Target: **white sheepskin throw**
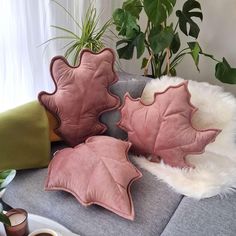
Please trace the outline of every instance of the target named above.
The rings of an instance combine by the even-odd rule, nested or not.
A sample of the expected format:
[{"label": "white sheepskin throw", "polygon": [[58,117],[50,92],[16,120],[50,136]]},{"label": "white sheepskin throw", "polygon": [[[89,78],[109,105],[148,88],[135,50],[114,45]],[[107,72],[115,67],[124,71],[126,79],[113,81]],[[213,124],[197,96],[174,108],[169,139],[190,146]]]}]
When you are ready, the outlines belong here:
[{"label": "white sheepskin throw", "polygon": [[[203,154],[186,156],[187,161],[194,165],[196,169],[185,169],[173,168],[162,163],[158,163],[149,162],[146,158],[140,157],[134,158],[137,164],[170,185],[176,192],[198,199],[211,197],[219,194],[224,195],[232,191],[236,188],[236,103],[235,97],[231,94],[223,91],[223,88],[206,83],[193,81],[189,80],[188,86],[191,96],[191,103],[199,109],[194,115],[192,122],[194,127],[201,129],[215,128],[222,129],[222,131],[213,143],[207,145]],[[141,98],[146,105],[153,101],[155,92],[161,92],[171,85],[176,85],[184,81],[182,78],[164,76],[159,79],[153,80],[146,85]]]}]

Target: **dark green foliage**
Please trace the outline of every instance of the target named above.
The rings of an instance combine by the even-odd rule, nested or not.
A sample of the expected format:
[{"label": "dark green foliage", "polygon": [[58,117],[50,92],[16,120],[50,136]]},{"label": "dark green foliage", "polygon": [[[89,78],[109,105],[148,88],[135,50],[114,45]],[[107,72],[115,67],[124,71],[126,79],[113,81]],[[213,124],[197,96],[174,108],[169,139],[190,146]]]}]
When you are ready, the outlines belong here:
[{"label": "dark green foliage", "polygon": [[147,15],[149,20],[155,25],[157,25],[163,23],[173,11],[173,7],[175,6],[176,0],[143,0],[144,9]]},{"label": "dark green foliage", "polygon": [[224,57],[222,61],[223,62],[218,62],[216,65],[215,70],[215,74],[216,78],[220,80],[221,82],[226,83],[232,84],[236,84],[236,68],[231,68],[231,67],[228,63]]},{"label": "dark green foliage", "polygon": [[[149,58],[145,57],[143,58],[141,68],[144,69],[144,74],[148,73],[148,69],[151,69],[151,74],[153,78],[159,77],[163,75],[168,74],[173,76],[176,75],[176,68],[186,55],[191,55],[191,56],[198,71],[200,71],[199,64],[200,56],[204,56],[218,62],[215,69],[216,73],[215,74],[216,78],[225,83],[236,83],[236,69],[232,68],[224,58],[222,62],[215,59],[213,55],[208,54],[202,51],[201,47],[197,41],[200,30],[197,21],[203,21],[203,16],[201,10],[201,6],[199,2],[195,0],[186,0],[183,5],[182,10],[176,10],[176,17],[175,28],[173,23],[168,24],[167,19],[171,14],[176,3],[176,0],[125,0],[121,8],[115,10],[113,14],[113,22],[116,27],[118,34],[121,38],[117,43],[117,50],[119,57],[128,60],[133,58],[135,50],[136,52],[136,57],[139,58],[144,54],[145,50],[149,53]],[[188,37],[196,38],[194,42],[189,42],[183,47],[184,43],[180,41],[179,33],[181,32]],[[142,30],[140,26],[140,15],[143,11],[146,15],[146,27]]]},{"label": "dark green foliage", "polygon": [[[202,20],[203,18],[202,12],[200,11],[201,9],[200,3],[194,0],[189,0],[184,3],[182,11],[178,10],[177,12],[176,10],[176,14],[179,19],[179,27],[182,32],[186,35],[188,36],[189,35],[197,39],[199,34],[200,30],[199,26],[194,22],[192,18],[196,17]],[[200,9],[197,11],[192,11],[195,9]],[[189,26],[189,30],[187,30],[188,24]]]}]

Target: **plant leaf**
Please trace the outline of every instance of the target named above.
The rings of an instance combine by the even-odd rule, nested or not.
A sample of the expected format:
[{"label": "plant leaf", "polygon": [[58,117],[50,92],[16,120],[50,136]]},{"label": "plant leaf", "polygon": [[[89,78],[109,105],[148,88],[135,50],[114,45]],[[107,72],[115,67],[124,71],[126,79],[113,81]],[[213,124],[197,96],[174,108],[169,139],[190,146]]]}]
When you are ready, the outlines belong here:
[{"label": "plant leaf", "polygon": [[148,59],[144,57],[142,61],[141,69],[145,68],[147,66],[148,60]]},{"label": "plant leaf", "polygon": [[[134,43],[133,45],[132,40],[124,39],[117,41],[116,45],[117,51],[119,58],[125,59],[127,60],[132,59],[134,50]],[[123,47],[121,46],[122,44],[123,46]]]},{"label": "plant leaf", "polygon": [[4,170],[6,171],[1,171],[0,174],[0,189],[2,189],[6,187],[14,178],[16,174],[16,171],[14,170]]},{"label": "plant leaf", "polygon": [[128,38],[133,38],[136,33],[136,32],[140,31],[140,29],[136,22],[136,20],[134,16],[133,16],[128,12],[122,9],[116,9],[114,13],[113,14],[113,20],[119,35],[125,36]]},{"label": "plant leaf", "polygon": [[146,13],[148,18],[155,26],[164,22],[167,18],[172,12],[174,5],[175,7],[176,0],[145,0],[143,1],[144,7],[144,9]]},{"label": "plant leaf", "polygon": [[134,42],[137,52],[137,58],[140,58],[143,54],[145,50],[145,46],[144,41],[145,41],[145,37],[144,33],[140,32],[135,39]]},{"label": "plant leaf", "polygon": [[176,69],[175,68],[171,68],[169,72],[171,76],[176,76],[177,74]]},{"label": "plant leaf", "polygon": [[87,47],[96,52],[100,50],[104,47],[103,40],[105,35],[105,31],[108,29],[112,22],[109,20],[103,24],[100,28],[99,25],[100,15],[97,15],[97,11],[92,2],[91,1],[89,5],[85,12],[85,16],[83,18],[81,26],[69,11],[59,3],[54,0],[52,1],[59,6],[65,11],[72,21],[76,23],[79,28],[81,33],[78,35],[77,33],[70,30],[65,27],[62,27],[54,25],[50,26],[63,32],[67,35],[52,38],[43,43],[42,45],[47,43],[53,40],[62,39],[71,39],[70,42],[65,45],[63,49],[65,49],[65,57],[72,59],[74,63],[78,54],[81,49]]},{"label": "plant leaf", "polygon": [[78,35],[77,35],[71,31],[63,27],[52,25],[50,26],[57,29],[58,29],[67,33],[73,36],[75,37],[73,38],[79,39]]},{"label": "plant leaf", "polygon": [[171,44],[170,48],[171,50],[174,54],[177,53],[180,48],[181,44],[178,32],[176,33],[175,33],[172,41]]},{"label": "plant leaf", "polygon": [[0,213],[0,222],[2,222],[2,223],[10,226],[11,224],[9,219],[6,215],[1,212]]},{"label": "plant leaf", "polygon": [[187,43],[191,51],[190,53],[193,59],[198,70],[199,71],[200,71],[198,66],[199,62],[199,53],[200,55],[202,51],[200,46],[198,42],[189,42]]},{"label": "plant leaf", "polygon": [[67,59],[76,48],[80,48],[80,51],[82,49],[82,45],[77,43],[76,41],[74,44],[69,47],[68,48],[64,54],[64,55]]},{"label": "plant leaf", "polygon": [[231,67],[228,62],[227,62],[225,58],[223,58],[222,62],[217,63],[215,67],[215,75],[217,79],[224,83],[232,84],[236,84],[236,68],[231,68]]},{"label": "plant leaf", "polygon": [[128,0],[124,2],[122,6],[122,9],[126,10],[128,12],[133,16],[138,19],[139,19],[139,15],[142,10],[142,4],[140,0]]},{"label": "plant leaf", "polygon": [[167,27],[165,28],[159,32],[157,28],[153,28],[150,32],[149,36],[150,46],[154,53],[157,54],[165,49],[171,45],[174,35],[173,29],[171,27]]},{"label": "plant leaf", "polygon": [[[119,57],[120,58],[126,59],[128,60],[132,58],[133,57],[134,49],[136,46],[137,54],[137,58],[140,58],[143,54],[145,49],[144,40],[145,42],[145,37],[144,33],[140,32],[135,38],[131,39],[123,39],[117,42],[116,46]],[[122,46],[123,44],[123,48]]]},{"label": "plant leaf", "polygon": [[81,28],[81,27],[77,21],[75,19],[71,13],[64,7],[58,2],[54,0],[50,0],[53,2],[63,9],[70,17],[80,30]]},{"label": "plant leaf", "polygon": [[[179,19],[179,27],[182,32],[186,35],[188,36],[189,35],[195,38],[197,38],[199,34],[200,30],[199,26],[192,20],[193,16],[199,18],[202,22],[203,16],[201,11],[193,11],[191,10],[197,9],[201,10],[201,6],[200,3],[195,0],[189,0],[184,3],[182,11],[178,10],[177,12],[176,10],[176,14]],[[189,26],[189,30],[187,29],[188,24]]]}]

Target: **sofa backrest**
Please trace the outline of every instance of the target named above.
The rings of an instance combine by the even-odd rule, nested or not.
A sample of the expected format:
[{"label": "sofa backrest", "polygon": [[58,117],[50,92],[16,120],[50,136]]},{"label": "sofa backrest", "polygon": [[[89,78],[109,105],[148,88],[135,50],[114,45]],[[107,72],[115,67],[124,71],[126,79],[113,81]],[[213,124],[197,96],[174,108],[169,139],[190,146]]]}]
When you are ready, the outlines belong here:
[{"label": "sofa backrest", "polygon": [[[124,72],[120,72],[118,73],[119,79],[119,81],[114,84],[111,88],[110,91],[120,97],[121,101],[121,105],[123,102],[123,98],[126,92],[127,92],[134,98],[142,97],[141,96],[142,92],[147,82],[151,80],[150,78],[142,76],[136,75],[128,74]],[[118,127],[117,128],[116,124],[120,119],[120,112],[117,110],[113,111],[112,111],[104,113],[101,117],[101,121],[105,124],[107,125],[108,129],[105,133],[105,135],[107,135],[124,140],[125,139],[127,138],[127,134],[122,130]]]}]

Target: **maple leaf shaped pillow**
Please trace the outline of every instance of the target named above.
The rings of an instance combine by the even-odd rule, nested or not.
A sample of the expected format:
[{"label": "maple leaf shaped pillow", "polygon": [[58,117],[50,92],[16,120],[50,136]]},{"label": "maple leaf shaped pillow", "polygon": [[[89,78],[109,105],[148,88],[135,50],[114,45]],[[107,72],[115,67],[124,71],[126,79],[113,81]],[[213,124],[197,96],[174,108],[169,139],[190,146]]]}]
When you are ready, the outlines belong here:
[{"label": "maple leaf shaped pillow", "polygon": [[185,156],[188,154],[195,154],[202,153],[206,145],[214,141],[220,130],[216,129],[198,130],[193,127],[191,121],[193,115],[197,109],[191,104],[190,99],[191,96],[188,90],[187,81],[176,86],[171,86],[161,93],[156,93],[153,104],[144,105],[140,99],[133,99],[127,94],[125,95],[123,107],[121,107],[121,119],[117,125],[128,133],[128,140],[132,143],[135,153],[147,156],[151,156],[153,161],[158,162],[161,158],[164,163],[173,167],[177,167],[181,168],[186,167],[193,167],[185,161]]},{"label": "maple leaf shaped pillow", "polygon": [[56,134],[63,138],[70,146],[74,146],[84,141],[87,137],[105,132],[107,128],[105,125],[99,122],[99,116],[106,111],[114,109],[118,107],[120,103],[119,98],[109,92],[109,86],[115,83],[118,79],[113,67],[115,59],[113,51],[108,48],[106,48],[98,53],[94,53],[87,49],[82,50],[80,54],[80,65],[76,67],[70,66],[65,58],[61,56],[54,57],[51,62],[50,71],[56,88],[53,93],[41,92],[38,97],[40,102],[44,105],[47,110],[54,114],[58,121],[59,127],[55,129]]},{"label": "maple leaf shaped pillow", "polygon": [[129,161],[127,155],[129,149],[131,145],[130,143],[106,136],[94,136],[87,139],[85,143],[80,144],[73,148],[66,148],[57,152],[56,153],[48,168],[48,175],[45,187],[45,190],[63,190],[68,192],[75,196],[78,201],[85,206],[93,204],[99,205],[125,218],[132,220],[134,219],[134,209],[130,191],[130,187],[133,181],[141,178],[142,174]]}]

